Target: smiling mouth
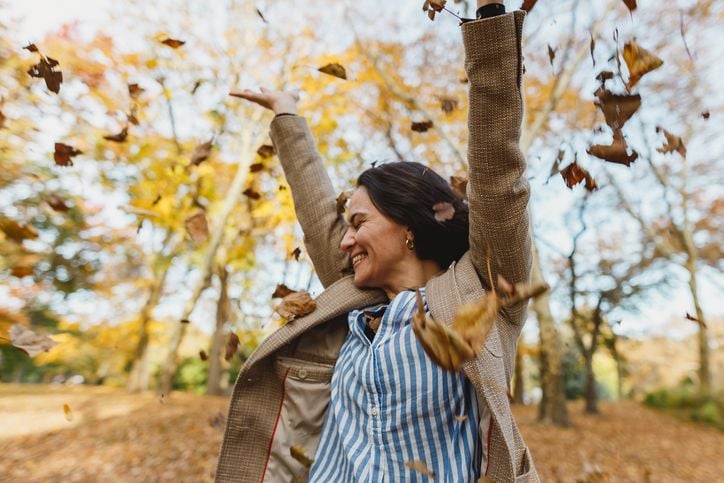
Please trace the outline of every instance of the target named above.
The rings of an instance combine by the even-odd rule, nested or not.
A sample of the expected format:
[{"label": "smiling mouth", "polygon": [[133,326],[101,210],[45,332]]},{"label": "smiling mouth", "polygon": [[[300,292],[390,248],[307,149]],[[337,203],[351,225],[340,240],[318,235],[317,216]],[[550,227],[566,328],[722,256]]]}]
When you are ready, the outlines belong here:
[{"label": "smiling mouth", "polygon": [[358,254],[353,257],[352,260],[353,267],[355,266],[363,260],[367,258],[367,255],[365,254]]}]

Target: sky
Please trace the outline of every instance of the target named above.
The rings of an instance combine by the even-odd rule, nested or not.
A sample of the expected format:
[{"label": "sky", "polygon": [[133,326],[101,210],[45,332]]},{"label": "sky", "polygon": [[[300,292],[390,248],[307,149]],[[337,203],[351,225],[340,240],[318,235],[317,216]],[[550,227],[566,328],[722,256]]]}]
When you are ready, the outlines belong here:
[{"label": "sky", "polygon": [[[107,0],[8,0],[9,9],[20,18],[18,42],[23,44],[39,40],[47,32],[65,23],[74,22],[92,27],[101,23],[107,16],[107,12],[111,2]],[[695,325],[682,319],[685,312],[693,312],[691,300],[686,290],[679,290],[665,295],[655,295],[643,306],[640,313],[631,315],[620,325],[620,331],[628,335],[635,336],[658,334],[672,334],[679,336],[695,333]],[[702,300],[709,316],[724,316],[724,306],[721,302],[722,297],[721,280],[718,285],[703,279],[701,283]],[[91,315],[94,309],[80,301],[75,311],[80,315]],[[403,10],[403,15],[421,14],[410,7]],[[567,206],[561,204],[552,208],[561,214]],[[173,317],[174,307],[168,307],[162,312]],[[529,330],[528,337],[535,337],[534,333]],[[508,1],[508,7],[512,7],[512,2]],[[681,316],[681,323],[675,322]]]}]

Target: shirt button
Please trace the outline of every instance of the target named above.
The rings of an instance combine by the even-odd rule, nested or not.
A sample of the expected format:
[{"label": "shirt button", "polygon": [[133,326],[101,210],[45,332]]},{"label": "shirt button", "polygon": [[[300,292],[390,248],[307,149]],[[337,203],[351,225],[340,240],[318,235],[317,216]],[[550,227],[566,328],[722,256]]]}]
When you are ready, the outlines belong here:
[{"label": "shirt button", "polygon": [[371,409],[371,415],[376,417],[377,416],[379,415],[379,409],[376,407],[375,407]]},{"label": "shirt button", "polygon": [[302,380],[307,378],[308,374],[307,370],[303,368],[301,368],[300,370],[299,368],[298,375],[297,373],[299,379],[303,379]]}]

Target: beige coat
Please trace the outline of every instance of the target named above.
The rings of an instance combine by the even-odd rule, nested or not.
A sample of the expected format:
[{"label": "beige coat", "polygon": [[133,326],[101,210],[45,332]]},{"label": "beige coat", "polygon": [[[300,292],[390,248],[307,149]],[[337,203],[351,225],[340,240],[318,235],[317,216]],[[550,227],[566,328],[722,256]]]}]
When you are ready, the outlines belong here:
[{"label": "beige coat", "polygon": [[[350,265],[348,257],[338,247],[347,225],[336,211],[336,195],[303,117],[281,116],[272,121],[271,134],[293,194],[297,216],[305,234],[305,244],[325,291],[318,296],[316,311],[280,328],[264,341],[242,367],[231,397],[228,420],[216,474],[217,482],[290,482],[305,470],[290,454],[290,445],[301,445],[310,458],[315,454],[330,396],[330,381],[337,356],[348,331],[347,312],[387,300],[383,291],[356,289],[352,276],[344,276]],[[522,113],[521,80],[522,72],[521,39],[524,11],[463,24],[462,31],[466,55],[465,66],[470,83],[469,139],[468,156],[469,166],[470,250],[457,262],[426,284],[427,302],[434,319],[450,323],[459,304],[480,298],[490,286],[485,269],[486,250],[489,246],[496,272],[515,283],[529,280],[531,254],[527,209],[529,194],[524,158],[518,146]],[[517,340],[526,318],[526,306],[521,304],[500,314],[484,348],[476,359],[465,364],[464,372],[474,386],[483,415],[488,409],[492,417],[487,475],[495,481],[538,482],[534,464],[511,414],[508,397]],[[480,435],[487,434],[489,421],[480,421]]]}]

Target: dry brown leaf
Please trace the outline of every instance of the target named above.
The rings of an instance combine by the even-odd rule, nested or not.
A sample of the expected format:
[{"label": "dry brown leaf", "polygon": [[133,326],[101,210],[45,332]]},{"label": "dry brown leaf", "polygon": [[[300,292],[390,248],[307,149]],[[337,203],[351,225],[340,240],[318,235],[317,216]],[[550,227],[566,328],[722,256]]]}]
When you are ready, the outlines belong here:
[{"label": "dry brown leaf", "polygon": [[435,204],[432,208],[434,213],[434,217],[436,221],[441,223],[450,220],[454,218],[455,212],[455,208],[451,203],[447,202],[440,202]]},{"label": "dry brown leaf", "polygon": [[45,200],[52,209],[59,212],[65,212],[69,210],[68,206],[62,198],[58,194],[50,193]]},{"label": "dry brown leaf", "polygon": [[336,205],[337,215],[341,215],[345,212],[346,208],[346,204],[353,194],[353,190],[348,190],[340,193],[336,199]]},{"label": "dry brown leaf", "polygon": [[433,121],[429,120],[425,120],[427,121],[416,122],[412,122],[411,125],[411,129],[412,131],[422,133],[427,131],[433,127],[434,125]]},{"label": "dry brown leaf", "polygon": [[4,232],[6,236],[17,243],[21,244],[26,239],[35,239],[39,236],[36,228],[29,224],[21,224],[8,218],[0,217],[0,231]]},{"label": "dry brown leaf", "polygon": [[611,145],[594,145],[587,149],[587,153],[607,161],[628,166],[638,158],[638,154],[634,151],[630,154],[628,154],[628,147],[620,131],[615,131],[613,141]]},{"label": "dry brown leaf", "polygon": [[130,83],[132,84],[128,84],[128,90],[129,94],[132,99],[137,99],[145,90],[136,83]]},{"label": "dry brown leaf", "polygon": [[701,117],[707,120],[710,118],[710,111],[706,110],[701,113]]},{"label": "dry brown leaf", "polygon": [[624,60],[628,68],[629,74],[629,80],[626,87],[630,90],[644,75],[662,66],[664,62],[655,55],[637,44],[635,38],[628,42],[624,45],[623,54]]},{"label": "dry brown leaf", "polygon": [[282,300],[282,301],[275,309],[276,312],[288,321],[292,321],[298,318],[308,315],[316,309],[316,303],[308,292],[300,291],[286,295]]},{"label": "dry brown leaf", "polygon": [[204,350],[200,350],[199,352],[199,356],[202,361],[207,361],[208,359],[208,357],[205,351]]},{"label": "dry brown leaf", "polygon": [[317,69],[319,71],[326,74],[342,79],[347,80],[347,74],[345,68],[341,64],[334,62],[336,63],[330,63],[323,66]]},{"label": "dry brown leaf", "polygon": [[36,333],[32,330],[20,324],[15,324],[10,327],[8,333],[10,336],[11,344],[15,347],[23,351],[31,357],[33,357],[41,353],[46,352],[58,343],[46,335]]},{"label": "dry brown leaf", "polygon": [[314,460],[307,456],[306,451],[304,447],[300,445],[294,445],[290,446],[290,455],[303,466],[308,469],[310,468],[314,461]]},{"label": "dry brown leaf", "polygon": [[631,12],[633,12],[637,7],[637,5],[636,0],[623,0],[624,3],[630,11]]},{"label": "dry brown leaf", "polygon": [[295,293],[296,293],[296,291],[291,289],[284,284],[277,284],[277,285],[273,294],[272,293],[272,298],[283,298],[290,294]]},{"label": "dry brown leaf", "polygon": [[192,153],[191,160],[191,164],[197,166],[204,161],[207,160],[211,153],[213,146],[213,139],[212,139],[204,143],[197,145]]},{"label": "dry brown leaf", "polygon": [[451,186],[454,192],[459,195],[463,199],[467,199],[467,194],[466,189],[467,191],[468,178],[465,176],[450,176],[450,182]]},{"label": "dry brown leaf", "polygon": [[59,94],[60,86],[63,81],[63,77],[62,73],[58,68],[59,62],[52,58],[44,56],[37,48],[34,44],[29,44],[25,49],[40,55],[40,61],[36,64],[30,67],[27,72],[31,77],[38,78],[43,78],[48,89],[52,92]]},{"label": "dry brown leaf", "polygon": [[624,125],[639,108],[641,104],[641,96],[637,94],[633,95],[626,95],[614,94],[601,86],[595,93],[597,99],[594,103],[602,110],[607,124],[614,131],[620,130]]},{"label": "dry brown leaf", "polygon": [[553,67],[555,56],[555,49],[553,49],[548,43],[548,52],[549,60],[551,67]]},{"label": "dry brown leaf", "polygon": [[430,20],[434,21],[436,13],[440,12],[445,8],[446,0],[425,0],[422,8],[425,13],[426,11]]},{"label": "dry brown leaf", "polygon": [[257,154],[264,159],[266,159],[271,157],[276,153],[275,149],[273,145],[264,144],[257,149]]},{"label": "dry brown leaf", "polygon": [[299,261],[299,258],[301,254],[301,248],[299,247],[297,247],[292,251],[291,256],[296,260],[294,261]]},{"label": "dry brown leaf", "polygon": [[69,405],[64,403],[63,407],[64,415],[67,421],[69,421],[69,422],[73,420],[73,413]]},{"label": "dry brown leaf", "polygon": [[664,154],[674,152],[674,151],[678,152],[681,156],[685,158],[687,151],[681,137],[675,135],[669,132],[665,129],[659,126],[656,127],[656,132],[663,132],[665,137],[666,141],[663,146],[657,149],[657,151]]},{"label": "dry brown leaf", "polygon": [[128,132],[128,128],[126,125],[119,133],[111,135],[105,135],[104,134],[103,139],[114,142],[123,143],[127,140]]},{"label": "dry brown leaf", "polygon": [[242,194],[243,194],[247,197],[253,200],[258,200],[261,198],[261,194],[254,190],[254,189],[250,187],[245,190],[244,190]]},{"label": "dry brown leaf", "polygon": [[161,40],[161,43],[170,47],[174,49],[176,49],[184,45],[187,42],[176,39],[170,38],[165,38]]},{"label": "dry brown leaf", "polygon": [[233,356],[237,352],[240,341],[237,335],[233,332],[231,332],[227,341],[224,357],[226,361],[230,361]]},{"label": "dry brown leaf", "polygon": [[254,163],[250,165],[249,170],[250,173],[256,173],[262,171],[264,168],[264,164],[262,163]]},{"label": "dry brown leaf", "polygon": [[7,118],[6,117],[2,111],[1,109],[0,111],[0,129],[4,128],[4,125]]},{"label": "dry brown leaf", "polygon": [[425,476],[435,479],[436,478],[436,474],[428,468],[425,462],[418,460],[414,460],[416,461],[405,462],[405,466]]},{"label": "dry brown leaf", "polygon": [[82,154],[82,151],[78,150],[71,146],[61,143],[56,142],[54,146],[54,160],[57,166],[73,166],[72,157]]},{"label": "dry brown leaf", "polygon": [[204,210],[198,210],[187,218],[184,223],[186,229],[191,238],[196,245],[201,245],[209,238],[209,229]]},{"label": "dry brown leaf", "polygon": [[585,189],[592,192],[598,188],[596,182],[587,170],[581,167],[575,161],[559,172],[560,173],[569,189],[571,189],[576,185],[585,180]]},{"label": "dry brown leaf", "polygon": [[524,0],[522,6],[519,8],[527,12],[530,12],[537,2],[537,0]]}]

